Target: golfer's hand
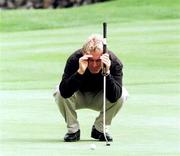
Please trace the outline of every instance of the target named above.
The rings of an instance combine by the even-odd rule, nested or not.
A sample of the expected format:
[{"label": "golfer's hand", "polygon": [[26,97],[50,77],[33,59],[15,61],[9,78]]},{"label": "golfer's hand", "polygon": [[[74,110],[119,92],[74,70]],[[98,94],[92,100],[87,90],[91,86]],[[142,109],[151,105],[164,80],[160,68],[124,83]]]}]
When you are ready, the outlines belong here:
[{"label": "golfer's hand", "polygon": [[111,61],[109,58],[109,54],[106,53],[104,54],[100,57],[102,64],[102,68],[103,68],[105,64],[105,73],[108,73],[109,75],[110,71]]},{"label": "golfer's hand", "polygon": [[86,55],[82,56],[79,60],[79,68],[77,72],[82,75],[83,75],[86,70],[88,66],[88,59],[92,57],[92,55]]}]

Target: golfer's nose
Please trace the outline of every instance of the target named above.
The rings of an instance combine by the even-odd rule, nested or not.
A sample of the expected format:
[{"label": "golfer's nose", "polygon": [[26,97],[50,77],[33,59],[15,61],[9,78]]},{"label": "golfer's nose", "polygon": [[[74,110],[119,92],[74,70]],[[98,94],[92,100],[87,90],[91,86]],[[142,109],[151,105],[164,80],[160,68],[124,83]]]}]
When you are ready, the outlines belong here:
[{"label": "golfer's nose", "polygon": [[97,66],[97,62],[95,61],[93,61],[93,67],[96,67]]}]

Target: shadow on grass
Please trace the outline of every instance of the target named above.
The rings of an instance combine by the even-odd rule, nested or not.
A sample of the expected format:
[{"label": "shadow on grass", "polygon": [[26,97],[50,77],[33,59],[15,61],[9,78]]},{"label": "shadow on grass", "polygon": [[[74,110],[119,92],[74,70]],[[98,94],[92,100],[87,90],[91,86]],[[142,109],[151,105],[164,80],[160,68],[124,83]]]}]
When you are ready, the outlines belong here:
[{"label": "shadow on grass", "polygon": [[[63,139],[59,139],[43,138],[6,138],[8,139],[3,139],[2,142],[7,143],[66,143]],[[79,141],[77,142],[94,142],[95,140],[95,142],[98,140],[90,139],[82,139]]]},{"label": "shadow on grass", "polygon": [[56,143],[65,142],[61,139],[57,139],[45,138],[6,138],[8,139],[4,139],[3,142],[10,143]]}]

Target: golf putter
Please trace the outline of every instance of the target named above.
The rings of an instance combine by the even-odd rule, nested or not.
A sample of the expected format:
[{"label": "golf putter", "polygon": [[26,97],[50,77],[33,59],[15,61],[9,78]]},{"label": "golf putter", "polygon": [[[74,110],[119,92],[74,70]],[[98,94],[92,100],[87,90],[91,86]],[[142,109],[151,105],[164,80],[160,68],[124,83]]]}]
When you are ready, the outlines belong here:
[{"label": "golf putter", "polygon": [[[104,64],[103,66],[103,70],[102,68],[103,76],[103,131],[104,137],[106,141],[106,146],[110,146],[110,144],[107,139],[106,134],[106,71],[105,67],[106,68]],[[103,25],[103,54],[106,53],[107,49],[107,44],[106,40],[107,34],[107,23],[104,22]]]}]

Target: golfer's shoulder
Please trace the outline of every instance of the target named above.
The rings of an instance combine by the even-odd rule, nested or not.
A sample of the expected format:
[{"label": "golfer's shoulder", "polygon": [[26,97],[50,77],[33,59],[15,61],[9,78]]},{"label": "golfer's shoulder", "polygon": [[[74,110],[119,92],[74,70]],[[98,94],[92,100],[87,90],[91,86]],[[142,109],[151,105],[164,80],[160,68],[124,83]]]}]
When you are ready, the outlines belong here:
[{"label": "golfer's shoulder", "polygon": [[112,66],[115,65],[115,66],[118,65],[122,67],[123,67],[123,64],[121,60],[119,60],[121,59],[117,57],[119,56],[115,55],[115,53],[109,50],[108,49],[108,53],[111,61]]},{"label": "golfer's shoulder", "polygon": [[78,62],[80,57],[82,57],[82,51],[83,50],[79,49],[77,50],[71,54],[67,60],[67,62]]}]

